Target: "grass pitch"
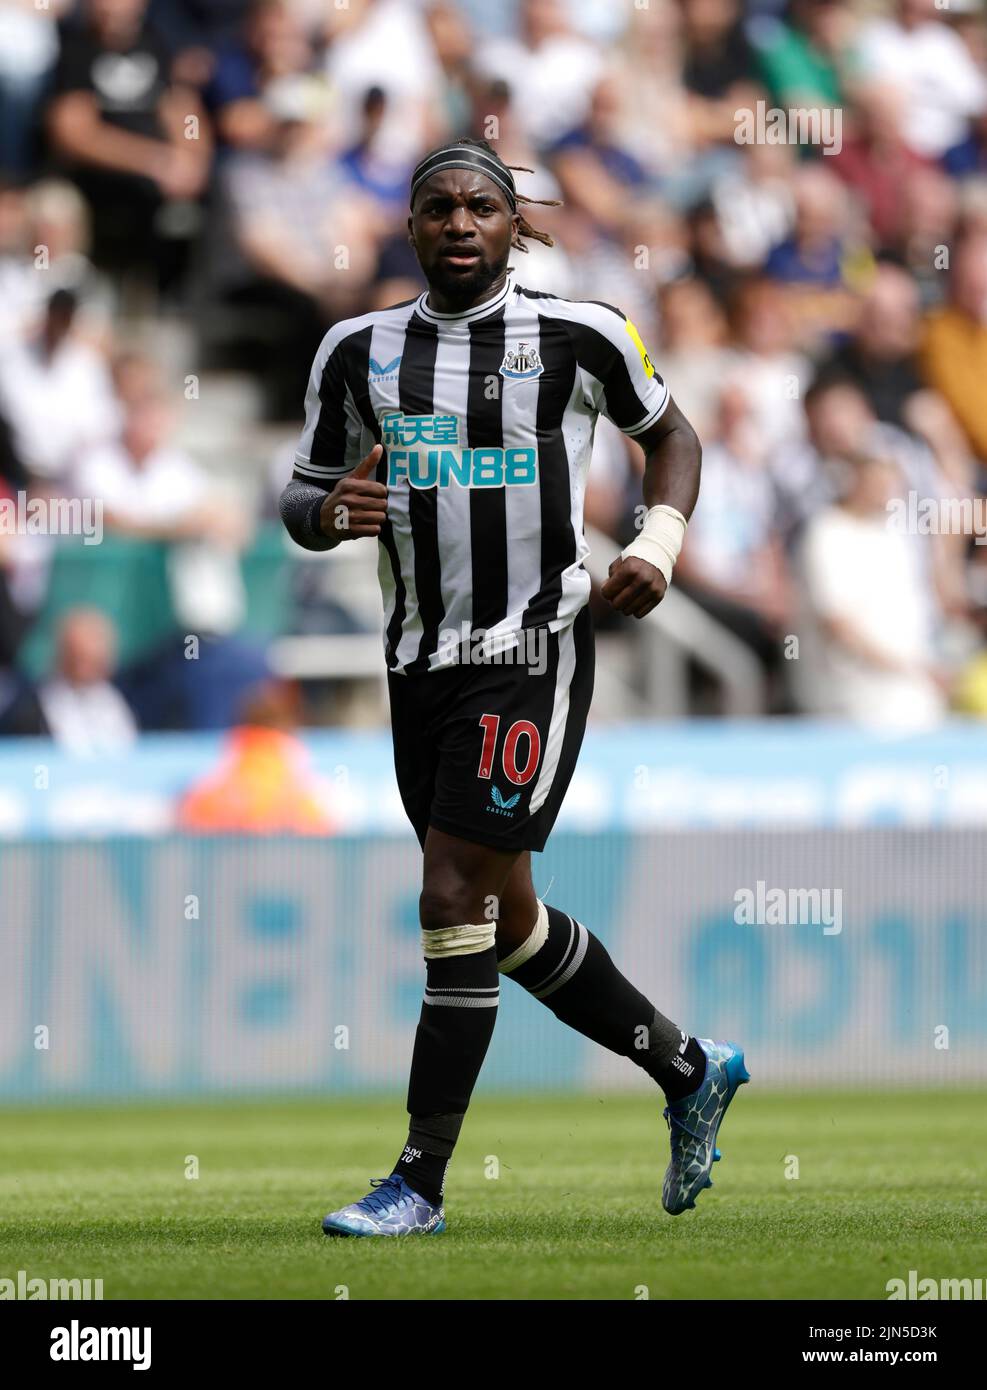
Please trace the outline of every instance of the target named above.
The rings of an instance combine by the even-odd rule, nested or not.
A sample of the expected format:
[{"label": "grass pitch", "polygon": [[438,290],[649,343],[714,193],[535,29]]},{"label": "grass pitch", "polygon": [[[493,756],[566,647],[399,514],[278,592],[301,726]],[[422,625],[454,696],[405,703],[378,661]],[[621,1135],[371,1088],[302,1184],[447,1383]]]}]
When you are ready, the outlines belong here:
[{"label": "grass pitch", "polygon": [[476,1095],[447,1183],[447,1234],[406,1240],[327,1240],[320,1231],[321,1214],[365,1194],[371,1176],[385,1176],[404,1139],[402,1098],[359,1102],[311,1100],[3,1111],[0,1131],[0,1277],[103,1278],[105,1298],[223,1298],[360,1299],[611,1299],[658,1298],[884,1298],[891,1277],[987,1277],[987,1095],[984,1091],[759,1093],[755,1084],[740,1091],[720,1133],[724,1158],[694,1211],[672,1219],[660,1209],[659,1188],[668,1153],[665,1125],[651,1095],[561,1097]]}]

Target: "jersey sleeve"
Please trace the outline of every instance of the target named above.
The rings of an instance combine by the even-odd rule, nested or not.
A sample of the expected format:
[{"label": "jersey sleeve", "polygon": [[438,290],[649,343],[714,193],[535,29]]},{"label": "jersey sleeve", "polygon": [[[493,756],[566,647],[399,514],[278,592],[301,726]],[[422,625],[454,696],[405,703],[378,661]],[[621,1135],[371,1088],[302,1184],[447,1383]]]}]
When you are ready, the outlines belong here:
[{"label": "jersey sleeve", "polygon": [[587,372],[591,404],[627,435],[634,436],[646,430],[660,418],[667,406],[669,398],[668,388],[656,370],[634,323],[618,310],[606,305],[588,305],[587,322],[581,325],[579,355],[580,366]]},{"label": "jersey sleeve", "polygon": [[299,477],[328,488],[352,471],[360,461],[363,426],[346,379],[342,344],[331,331],[321,345],[314,360],[305,396],[305,422],[294,456],[294,468]]}]

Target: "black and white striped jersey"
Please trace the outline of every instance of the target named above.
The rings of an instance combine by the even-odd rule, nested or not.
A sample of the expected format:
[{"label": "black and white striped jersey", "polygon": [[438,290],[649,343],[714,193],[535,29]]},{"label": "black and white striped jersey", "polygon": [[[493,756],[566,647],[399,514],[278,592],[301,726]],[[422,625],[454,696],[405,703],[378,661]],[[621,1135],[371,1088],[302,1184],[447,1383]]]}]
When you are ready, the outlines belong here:
[{"label": "black and white striped jersey", "polygon": [[437,669],[458,659],[451,638],[485,639],[485,652],[510,647],[527,628],[561,629],[572,622],[589,597],[590,581],[582,563],[589,550],[583,535],[583,502],[597,416],[601,412],[632,437],[660,418],[670,398],[633,325],[620,311],[601,303],[571,301],[521,288],[511,273],[498,296],[462,314],[439,314],[429,307],[426,292],[415,300],[338,323],[326,335],[315,358],[306,396],[306,421],[295,456],[296,476],[329,489],[379,442],[385,449],[375,477],[388,485],[387,521],[380,535],[378,572],[384,599],[385,657],[391,670],[410,673]]}]

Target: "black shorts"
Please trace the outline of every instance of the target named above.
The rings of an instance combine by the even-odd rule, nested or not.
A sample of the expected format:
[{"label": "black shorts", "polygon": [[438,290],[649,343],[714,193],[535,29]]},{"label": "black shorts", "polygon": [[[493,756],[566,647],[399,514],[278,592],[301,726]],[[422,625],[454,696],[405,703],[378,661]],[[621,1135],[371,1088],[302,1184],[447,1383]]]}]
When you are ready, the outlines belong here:
[{"label": "black shorts", "polygon": [[591,701],[594,677],[593,631],[588,605],[568,627],[556,633],[541,628],[527,643],[528,662],[465,663],[414,675],[388,673],[396,775],[403,804],[422,846],[429,826],[469,841],[504,850],[542,850],[552,829],[577,761]]}]

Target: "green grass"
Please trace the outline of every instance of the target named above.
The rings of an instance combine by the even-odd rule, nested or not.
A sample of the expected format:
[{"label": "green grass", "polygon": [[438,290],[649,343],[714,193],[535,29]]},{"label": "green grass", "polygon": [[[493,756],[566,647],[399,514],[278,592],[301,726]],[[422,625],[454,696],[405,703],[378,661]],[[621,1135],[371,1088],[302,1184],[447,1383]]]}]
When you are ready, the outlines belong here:
[{"label": "green grass", "polygon": [[[665,1127],[648,1096],[476,1098],[446,1184],[448,1233],[423,1239],[329,1241],[319,1230],[323,1212],[364,1194],[370,1176],[385,1175],[404,1138],[402,1101],[291,1101],[3,1111],[0,1125],[0,1276],[102,1277],[106,1298],[335,1298],[343,1285],[351,1298],[630,1299],[646,1284],[651,1298],[883,1298],[890,1277],[987,1277],[987,1095],[983,1091],[847,1093],[758,1093],[754,1086],[741,1091],[720,1134],[724,1157],[695,1211],[673,1219],[661,1212],[658,1192],[667,1154]],[[785,1179],[786,1155],[798,1156],[800,1177]],[[199,1158],[199,1179],[185,1178],[186,1155]],[[499,1160],[499,1178],[485,1177],[487,1155]]]}]

